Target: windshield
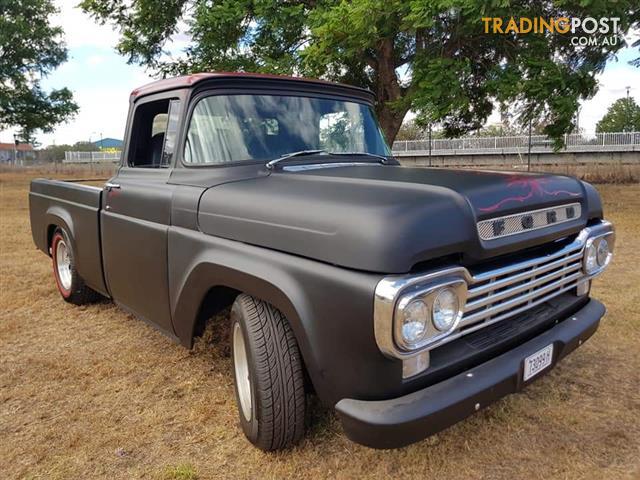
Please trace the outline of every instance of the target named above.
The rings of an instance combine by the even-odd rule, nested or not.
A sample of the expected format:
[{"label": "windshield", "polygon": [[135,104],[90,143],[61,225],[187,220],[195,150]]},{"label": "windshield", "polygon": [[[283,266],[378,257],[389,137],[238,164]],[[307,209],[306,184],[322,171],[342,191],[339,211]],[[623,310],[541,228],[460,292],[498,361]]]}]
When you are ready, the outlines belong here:
[{"label": "windshield", "polygon": [[184,154],[185,162],[195,164],[215,164],[239,161],[269,161],[294,152],[305,150],[323,150],[333,153],[358,152],[389,156],[390,152],[370,107],[359,103],[341,100],[290,96],[266,95],[217,95],[204,98],[198,102],[193,112],[188,130]]}]

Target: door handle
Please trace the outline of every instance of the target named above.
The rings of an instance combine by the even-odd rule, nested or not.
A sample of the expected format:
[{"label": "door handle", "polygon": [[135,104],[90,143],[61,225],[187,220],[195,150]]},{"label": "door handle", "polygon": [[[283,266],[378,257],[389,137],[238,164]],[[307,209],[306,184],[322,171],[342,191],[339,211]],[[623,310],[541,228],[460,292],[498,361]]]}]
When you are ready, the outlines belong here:
[{"label": "door handle", "polygon": [[106,189],[104,190],[110,191],[114,189],[119,189],[121,188],[120,184],[118,184],[110,182],[106,182],[104,188]]}]

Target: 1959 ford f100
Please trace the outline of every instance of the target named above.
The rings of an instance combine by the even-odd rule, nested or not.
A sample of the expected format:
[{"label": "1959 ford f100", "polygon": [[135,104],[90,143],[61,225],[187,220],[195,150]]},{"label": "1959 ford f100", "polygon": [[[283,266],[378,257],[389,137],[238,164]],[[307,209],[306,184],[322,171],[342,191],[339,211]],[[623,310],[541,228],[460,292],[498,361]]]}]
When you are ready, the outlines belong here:
[{"label": "1959 ford f100", "polygon": [[373,95],[363,89],[313,80],[246,74],[196,74],[155,82],[132,92],[123,155],[117,173],[100,188],[71,182],[37,179],[30,184],[30,215],[34,244],[51,257],[57,287],[65,301],[80,304],[105,296],[189,348],[214,314],[230,309],[230,337],[239,421],[248,439],[264,451],[285,448],[300,440],[304,431],[306,394],[314,391],[323,403],[335,409],[349,439],[377,448],[401,447],[441,430],[534,381],[594,334],[606,309],[589,297],[591,282],[611,261],[615,237],[612,225],[603,219],[601,200],[593,186],[567,176],[402,167],[393,158],[372,112]]}]

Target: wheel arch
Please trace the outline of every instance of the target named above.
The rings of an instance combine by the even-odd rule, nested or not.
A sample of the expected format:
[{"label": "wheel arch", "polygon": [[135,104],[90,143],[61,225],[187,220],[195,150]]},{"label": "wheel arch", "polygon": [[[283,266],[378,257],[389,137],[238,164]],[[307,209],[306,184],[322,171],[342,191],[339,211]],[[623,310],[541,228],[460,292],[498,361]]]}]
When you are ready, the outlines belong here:
[{"label": "wheel arch", "polygon": [[63,209],[53,206],[45,212],[45,223],[46,227],[44,232],[47,252],[51,257],[51,252],[49,251],[55,230],[59,228],[63,229],[67,235],[69,241],[74,252],[76,251],[75,238],[73,226],[74,224],[71,215]]},{"label": "wheel arch", "polygon": [[[375,343],[372,325],[373,311],[373,294],[381,275],[350,270],[311,259],[205,234],[192,230],[174,227],[169,232],[169,287],[171,311],[174,330],[181,343],[188,348],[192,346],[199,313],[207,296],[227,289],[248,294],[277,308],[287,318],[297,342],[311,385],[324,405],[331,406],[340,399],[366,392],[370,382],[375,382],[379,374],[392,371],[395,376],[400,366],[384,357]],[[345,373],[345,361],[351,366]]]},{"label": "wheel arch", "polygon": [[309,313],[304,321],[305,301],[303,293],[295,281],[282,271],[274,275],[275,271],[271,270],[270,279],[263,275],[213,263],[206,261],[198,264],[192,269],[180,288],[173,306],[173,315],[174,329],[181,343],[188,348],[192,348],[195,337],[202,333],[208,319],[231,304],[240,293],[244,293],[266,302],[281,311],[289,323],[297,340],[305,370],[309,373],[309,368],[316,364],[308,339]]}]

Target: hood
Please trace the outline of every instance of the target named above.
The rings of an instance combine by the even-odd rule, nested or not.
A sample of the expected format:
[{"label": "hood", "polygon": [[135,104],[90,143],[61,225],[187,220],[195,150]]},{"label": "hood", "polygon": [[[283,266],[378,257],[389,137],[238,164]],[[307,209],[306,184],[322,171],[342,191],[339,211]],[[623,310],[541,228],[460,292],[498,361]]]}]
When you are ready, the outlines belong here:
[{"label": "hood", "polygon": [[[363,166],[342,166],[295,171],[278,170],[268,176],[217,185],[205,191],[200,202],[198,217],[200,229],[205,233],[282,251],[354,269],[386,273],[405,273],[421,262],[455,254],[461,263],[469,265],[486,259],[544,243],[575,233],[585,226],[589,218],[602,216],[599,198],[592,187],[571,177],[553,175],[399,167],[372,164]],[[477,221],[569,203],[581,203],[581,214],[569,222],[491,240],[482,240],[478,235]]]}]

